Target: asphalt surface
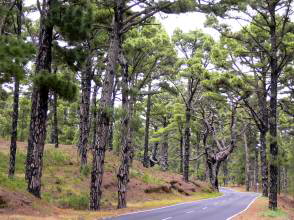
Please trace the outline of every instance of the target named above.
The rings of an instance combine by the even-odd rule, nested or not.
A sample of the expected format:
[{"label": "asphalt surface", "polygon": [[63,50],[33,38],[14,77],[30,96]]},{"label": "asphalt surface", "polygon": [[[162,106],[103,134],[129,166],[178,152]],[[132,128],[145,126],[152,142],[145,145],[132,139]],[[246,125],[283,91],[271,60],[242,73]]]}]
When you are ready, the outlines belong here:
[{"label": "asphalt surface", "polygon": [[238,213],[246,209],[253,200],[261,194],[256,193],[242,192],[236,192],[232,190],[223,188],[219,191],[223,192],[224,195],[220,197],[192,202],[183,203],[171,206],[154,209],[135,213],[131,213],[123,215],[116,217],[112,217],[106,219],[110,220],[226,220]]}]

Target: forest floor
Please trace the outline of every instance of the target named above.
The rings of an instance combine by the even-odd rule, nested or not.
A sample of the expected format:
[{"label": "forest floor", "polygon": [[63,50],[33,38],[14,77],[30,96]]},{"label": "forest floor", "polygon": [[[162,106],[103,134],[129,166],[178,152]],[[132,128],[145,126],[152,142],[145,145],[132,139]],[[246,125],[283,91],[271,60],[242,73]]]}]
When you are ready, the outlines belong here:
[{"label": "forest floor", "polygon": [[[183,182],[181,175],[170,172],[161,172],[157,166],[153,168],[144,168],[139,161],[134,161],[130,173],[130,181],[128,185],[128,209],[116,210],[117,192],[116,174],[119,164],[119,157],[112,153],[107,152],[105,162],[105,172],[103,182],[102,212],[93,212],[87,211],[89,200],[90,171],[92,167],[88,166],[81,172],[80,171],[76,147],[69,145],[61,145],[57,150],[51,145],[45,145],[43,174],[42,179],[42,200],[35,198],[26,192],[26,183],[24,179],[24,167],[26,155],[26,143],[18,142],[16,173],[14,180],[7,178],[8,161],[9,155],[9,142],[0,140],[0,219],[76,219],[80,220],[85,219],[96,219],[100,217],[111,216],[139,210],[152,208],[208,198],[217,197],[221,193],[214,193],[207,184],[196,180],[189,183]],[[89,161],[91,161],[90,154]]]},{"label": "forest floor", "polygon": [[[278,197],[278,210],[276,211],[272,211],[268,209],[268,198],[264,197],[260,197],[256,199],[250,207],[245,211],[233,218],[233,220],[273,220],[271,219],[280,220],[294,220],[294,198],[288,195],[284,194],[280,194]],[[241,186],[231,186],[228,188],[230,188],[236,191],[242,192],[246,192],[245,187]]]}]

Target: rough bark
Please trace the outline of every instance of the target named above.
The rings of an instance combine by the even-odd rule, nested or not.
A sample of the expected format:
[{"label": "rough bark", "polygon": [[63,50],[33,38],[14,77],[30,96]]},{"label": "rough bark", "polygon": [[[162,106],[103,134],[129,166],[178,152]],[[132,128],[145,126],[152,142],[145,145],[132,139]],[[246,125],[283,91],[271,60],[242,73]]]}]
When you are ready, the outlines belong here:
[{"label": "rough bark", "polygon": [[[15,172],[15,162],[17,146],[17,132],[18,120],[19,92],[19,79],[16,77],[14,77],[14,87],[13,110],[12,119],[11,136],[10,153],[10,157],[8,175],[9,177],[13,177]],[[22,0],[18,0],[17,2],[16,0],[16,6],[18,10],[17,17],[17,35],[19,39],[21,37],[22,17]]]},{"label": "rough bark", "polygon": [[[150,121],[151,103],[151,94],[148,94],[147,98],[146,111],[145,127],[144,144],[144,154],[143,163],[144,167],[149,167],[149,149],[149,127]],[[151,90],[151,83],[149,83],[148,88],[149,93]]]},{"label": "rough bark", "polygon": [[104,162],[106,146],[108,141],[107,141],[109,134],[109,128],[111,117],[109,110],[111,107],[111,101],[114,82],[115,71],[118,58],[119,48],[120,43],[121,39],[120,31],[122,23],[122,11],[121,11],[124,7],[124,1],[117,1],[114,13],[111,36],[110,37],[110,43],[108,51],[108,62],[106,68],[101,97],[99,103],[99,108],[97,116],[97,130],[93,152],[93,160],[91,176],[90,195],[90,210],[99,210],[101,205],[102,187],[102,181],[104,170]]},{"label": "rough bark", "polygon": [[208,169],[209,179],[212,187],[215,191],[219,191],[218,182],[218,176],[219,168],[222,162],[226,160],[227,158],[233,151],[236,146],[237,133],[236,129],[236,125],[237,117],[236,118],[237,110],[237,104],[235,104],[232,108],[231,122],[230,129],[231,136],[229,144],[226,146],[224,145],[224,141],[219,141],[214,133],[214,129],[211,124],[210,125],[206,118],[205,121],[206,125],[209,129],[209,130],[212,134],[213,139],[215,143],[217,146],[218,151],[216,152],[208,147],[205,148],[206,160],[207,167]]},{"label": "rough bark", "polygon": [[91,149],[95,148],[94,147],[95,140],[96,136],[97,128],[97,95],[99,88],[96,84],[94,87],[94,88],[92,96],[92,111],[91,120],[92,126],[91,126],[93,131],[92,138],[92,144]]},{"label": "rough bark", "polygon": [[120,58],[120,64],[122,68],[122,105],[123,115],[121,123],[121,143],[122,147],[121,152],[121,164],[119,168],[117,176],[118,180],[118,203],[117,207],[118,209],[122,208],[126,208],[127,204],[127,185],[129,181],[129,170],[131,153],[130,148],[130,140],[129,142],[130,134],[129,136],[130,130],[130,113],[129,98],[128,65],[121,51]]},{"label": "rough bark", "polygon": [[87,165],[87,160],[88,142],[90,129],[89,123],[90,111],[90,107],[91,85],[91,81],[93,77],[92,74],[92,67],[91,56],[89,56],[86,61],[85,66],[81,73],[81,85],[80,116],[80,133],[78,147],[79,153],[81,158],[81,162],[80,163],[81,169],[85,166]]},{"label": "rough bark", "polygon": [[17,133],[18,115],[19,97],[19,81],[15,76],[14,89],[13,110],[12,119],[12,128],[11,135],[10,154],[10,158],[8,174],[9,177],[13,177],[15,172],[16,155],[17,145]]},{"label": "rough bark", "polygon": [[[113,139],[114,123],[115,123],[114,116],[114,111],[112,111],[112,115],[110,123],[109,133],[108,144],[108,150],[111,151],[113,150]],[[117,85],[115,85],[112,93],[112,99],[111,104],[113,110],[114,106],[114,105],[116,97],[117,89]],[[117,84],[117,80],[116,83],[114,84]]]},{"label": "rough bark", "polygon": [[183,173],[183,180],[186,182],[190,181],[189,180],[189,168],[190,150],[190,138],[191,134],[190,129],[191,113],[191,109],[190,106],[187,106],[185,116],[186,117],[184,133],[184,150]]},{"label": "rough bark", "polygon": [[[150,166],[152,167],[156,164],[158,163],[157,155],[158,153],[158,147],[159,143],[157,142],[155,142],[153,147],[152,149],[150,161]],[[154,125],[154,130],[157,131],[157,127],[155,126]]]},{"label": "rough bark", "polygon": [[[43,85],[34,85],[32,95],[32,102],[31,115],[30,128],[28,142],[27,160],[26,167],[26,175],[28,183],[27,190],[35,196],[37,197],[41,197],[41,182],[43,159],[43,154],[46,135],[46,127],[48,104],[48,95],[49,91],[47,87]],[[48,20],[50,18],[51,8],[54,0],[44,0],[42,10],[40,21],[40,25],[39,40],[38,50],[36,60],[36,66],[35,75],[44,74],[44,72],[51,73],[51,67],[52,53],[51,55],[53,26]]]}]

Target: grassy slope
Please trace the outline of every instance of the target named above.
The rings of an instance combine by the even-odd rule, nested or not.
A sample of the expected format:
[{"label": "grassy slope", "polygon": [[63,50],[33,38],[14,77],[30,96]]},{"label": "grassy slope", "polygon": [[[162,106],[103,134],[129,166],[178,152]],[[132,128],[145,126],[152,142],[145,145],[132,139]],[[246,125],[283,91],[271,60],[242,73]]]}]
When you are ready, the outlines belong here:
[{"label": "grassy slope", "polygon": [[[138,161],[134,161],[130,174],[131,180],[129,184],[128,201],[128,209],[115,211],[117,194],[116,189],[116,174],[119,164],[119,158],[111,153],[106,153],[105,173],[103,183],[103,192],[102,207],[104,211],[98,213],[94,212],[82,211],[87,209],[89,201],[89,189],[90,167],[86,167],[80,174],[78,159],[76,150],[73,146],[63,145],[58,149],[54,149],[51,145],[46,145],[44,156],[44,165],[42,181],[42,201],[36,200],[26,193],[26,184],[24,180],[25,144],[20,142],[18,145],[16,172],[16,176],[14,180],[10,180],[6,176],[8,162],[9,142],[0,141],[0,216],[1,214],[1,196],[5,195],[10,198],[14,198],[8,193],[17,192],[18,194],[14,195],[16,200],[18,195],[24,198],[24,203],[13,208],[9,209],[2,209],[2,216],[14,213],[27,214],[39,216],[48,216],[53,215],[71,219],[72,216],[81,216],[85,218],[89,218],[117,214],[137,210],[173,204],[186,201],[190,201],[218,196],[218,193],[211,193],[209,188],[205,183],[197,182],[187,184],[182,181],[180,175],[169,172],[162,172],[156,168],[145,169]],[[172,182],[175,186],[168,193],[164,190],[170,188]],[[80,210],[76,211],[61,208],[66,208]],[[146,189],[154,193],[145,193]],[[16,209],[20,206],[24,207],[20,210]],[[11,200],[11,204],[16,203]]]}]

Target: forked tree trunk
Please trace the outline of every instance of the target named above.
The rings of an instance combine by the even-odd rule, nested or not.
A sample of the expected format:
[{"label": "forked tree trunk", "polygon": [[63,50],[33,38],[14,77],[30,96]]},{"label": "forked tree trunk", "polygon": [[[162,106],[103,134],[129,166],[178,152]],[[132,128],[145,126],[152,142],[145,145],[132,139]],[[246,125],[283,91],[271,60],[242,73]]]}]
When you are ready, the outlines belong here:
[{"label": "forked tree trunk", "polygon": [[81,73],[81,91],[80,112],[80,133],[78,147],[79,152],[81,159],[80,167],[82,168],[87,165],[87,159],[88,143],[90,128],[90,124],[89,120],[90,114],[90,104],[91,88],[92,72],[91,61],[91,57],[89,56],[86,61],[85,66],[82,72]]},{"label": "forked tree trunk", "polygon": [[[17,131],[18,119],[18,115],[19,109],[18,111],[19,101],[19,79],[16,78],[18,77],[14,77],[14,89],[13,108],[12,121],[11,134],[10,155],[9,167],[8,174],[9,177],[14,177],[15,169],[16,158],[17,142]],[[17,17],[17,35],[19,39],[21,37],[22,17],[22,0],[18,0],[17,2],[16,0],[16,6],[18,10]]]},{"label": "forked tree trunk", "polygon": [[90,197],[90,210],[99,210],[101,206],[102,186],[102,182],[104,171],[104,162],[106,146],[108,141],[109,133],[109,128],[111,117],[109,110],[111,107],[112,94],[114,82],[115,71],[118,58],[119,49],[121,42],[121,37],[120,33],[122,22],[122,12],[117,10],[122,10],[124,5],[124,1],[116,1],[118,6],[115,10],[114,15],[112,26],[112,30],[110,38],[110,44],[108,52],[108,62],[106,67],[106,71],[103,84],[102,92],[99,104],[99,108],[97,116],[97,130],[93,152],[93,160],[91,176]]},{"label": "forked tree trunk", "polygon": [[[219,187],[218,178],[219,168],[221,164],[221,162],[217,161],[209,156],[207,158],[207,163],[209,178],[211,185],[214,191],[218,192],[219,191]],[[207,153],[206,155],[208,155]]]},{"label": "forked tree trunk", "polygon": [[[46,127],[48,104],[48,88],[44,86],[34,85],[32,95],[32,102],[31,117],[29,134],[28,143],[28,147],[26,169],[26,175],[28,183],[28,188],[26,189],[36,197],[41,197],[41,182],[43,159],[43,154],[46,135]],[[37,54],[36,63],[36,67],[35,74],[37,75],[51,72],[51,67],[52,53],[51,55],[53,26],[48,21],[50,18],[51,8],[54,0],[44,0],[42,10],[40,21],[39,46]]]}]

